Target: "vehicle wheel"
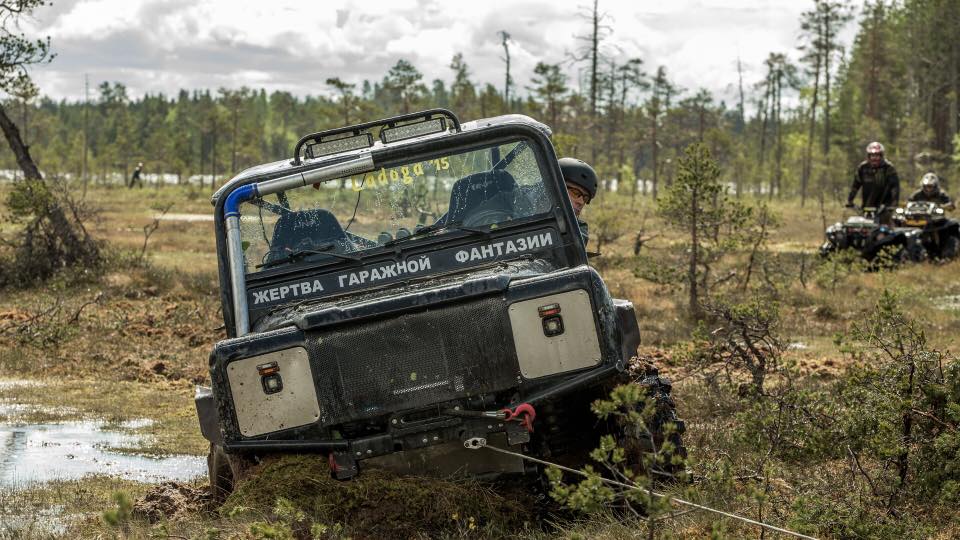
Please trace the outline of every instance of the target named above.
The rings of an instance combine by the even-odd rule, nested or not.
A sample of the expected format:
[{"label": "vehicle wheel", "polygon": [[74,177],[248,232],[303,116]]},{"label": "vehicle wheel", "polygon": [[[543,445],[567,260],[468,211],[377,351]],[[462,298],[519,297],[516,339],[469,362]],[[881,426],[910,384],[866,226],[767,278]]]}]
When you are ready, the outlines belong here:
[{"label": "vehicle wheel", "polygon": [[911,262],[923,262],[927,260],[927,251],[920,242],[910,242],[905,249],[906,259]]},{"label": "vehicle wheel", "polygon": [[244,456],[226,454],[222,446],[211,443],[207,459],[209,480],[213,497],[218,503],[224,501],[232,492],[236,485],[237,481],[243,478],[246,471],[255,463]]},{"label": "vehicle wheel", "polygon": [[941,251],[941,258],[945,260],[950,260],[956,258],[959,253],[960,255],[960,237],[952,235],[945,237]]},{"label": "vehicle wheel", "polygon": [[212,495],[217,502],[221,502],[226,499],[233,489],[234,481],[233,473],[230,464],[229,457],[221,446],[211,443],[209,452],[207,457],[208,475]]},{"label": "vehicle wheel", "polygon": [[[669,380],[653,373],[635,381],[647,389],[647,395],[655,401],[655,414],[648,428],[650,432],[644,431],[637,425],[623,426],[619,430],[621,446],[627,451],[628,461],[634,467],[642,466],[651,452],[659,452],[663,454],[657,461],[651,472],[663,476],[673,476],[686,468],[684,464],[687,454],[682,437],[685,430],[685,423],[678,417],[675,403],[671,396],[672,386]],[[664,442],[671,442],[669,450],[665,449]]]}]

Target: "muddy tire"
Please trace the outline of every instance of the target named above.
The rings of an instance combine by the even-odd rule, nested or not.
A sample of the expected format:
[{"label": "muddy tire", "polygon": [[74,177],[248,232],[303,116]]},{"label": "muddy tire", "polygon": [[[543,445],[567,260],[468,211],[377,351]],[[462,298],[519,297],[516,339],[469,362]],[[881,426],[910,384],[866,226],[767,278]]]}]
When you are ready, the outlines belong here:
[{"label": "muddy tire", "polygon": [[951,260],[957,257],[958,253],[960,253],[960,237],[951,235],[944,239],[940,254],[942,260]]},{"label": "muddy tire", "polygon": [[685,423],[678,417],[675,403],[671,396],[672,386],[669,379],[661,376],[654,370],[632,381],[647,389],[647,396],[655,402],[655,413],[646,430],[634,425],[619,425],[617,431],[619,445],[626,450],[628,462],[634,468],[648,469],[645,464],[649,463],[650,454],[657,453],[661,454],[649,472],[659,476],[671,477],[685,470],[686,449],[683,443],[683,434],[685,430]]},{"label": "muddy tire", "polygon": [[926,250],[920,242],[916,241],[917,242],[909,242],[905,248],[905,257],[908,262],[920,263],[926,261],[928,257]]},{"label": "muddy tire", "polygon": [[221,446],[211,443],[209,452],[207,457],[208,475],[212,495],[215,501],[220,502],[226,499],[233,490],[234,482],[234,478],[230,463],[229,457]]},{"label": "muddy tire", "polygon": [[246,476],[250,468],[255,464],[254,460],[244,456],[227,454],[221,446],[211,443],[207,458],[208,470],[208,477],[211,488],[211,492],[216,502],[222,502],[230,495],[238,482]]}]

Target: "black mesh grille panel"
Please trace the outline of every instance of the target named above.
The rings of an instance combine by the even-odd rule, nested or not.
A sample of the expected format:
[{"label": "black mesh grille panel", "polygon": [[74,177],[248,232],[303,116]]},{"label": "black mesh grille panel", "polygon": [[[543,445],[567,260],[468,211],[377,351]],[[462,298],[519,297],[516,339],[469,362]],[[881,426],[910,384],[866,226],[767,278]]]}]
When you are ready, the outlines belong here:
[{"label": "black mesh grille panel", "polygon": [[503,316],[505,305],[499,297],[492,298],[391,317],[307,332],[307,344],[317,381],[317,387],[322,409],[321,423],[328,424],[375,416],[398,410],[420,407],[465,396],[497,391],[516,386],[519,370],[508,323]]}]

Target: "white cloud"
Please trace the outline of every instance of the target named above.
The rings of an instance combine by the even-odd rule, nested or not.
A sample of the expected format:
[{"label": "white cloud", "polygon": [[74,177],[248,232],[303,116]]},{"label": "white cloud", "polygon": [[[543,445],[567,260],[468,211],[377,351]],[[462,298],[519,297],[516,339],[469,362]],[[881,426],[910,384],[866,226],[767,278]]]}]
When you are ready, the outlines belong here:
[{"label": "white cloud", "polygon": [[[34,75],[43,93],[55,98],[82,99],[83,77],[88,74],[93,86],[104,80],[123,82],[132,95],[240,85],[288,90],[300,95],[328,92],[324,80],[335,75],[347,81],[379,80],[400,57],[410,60],[424,75],[425,82],[438,78],[450,82],[449,61],[456,52],[462,52],[476,82],[502,86],[504,65],[498,30],[511,33],[511,69],[520,94],[525,94],[536,62],[567,62],[570,55],[585,46],[574,37],[589,33],[585,0],[488,2],[427,0],[328,0],[312,3],[288,0],[259,1],[217,0],[76,0],[38,9],[28,28],[31,35],[50,35],[58,56],[52,64],[35,68]],[[736,57],[743,58],[745,85],[762,78],[762,62],[770,52],[784,52],[795,58],[800,12],[811,9],[813,1],[785,2],[778,0],[693,0],[616,2],[600,0],[612,31],[606,47],[622,59],[640,56],[649,72],[664,64],[677,84],[693,92],[703,86],[731,104],[737,82]],[[566,64],[570,84],[576,88],[578,67]],[[842,37],[849,42],[856,25],[851,23]]]}]

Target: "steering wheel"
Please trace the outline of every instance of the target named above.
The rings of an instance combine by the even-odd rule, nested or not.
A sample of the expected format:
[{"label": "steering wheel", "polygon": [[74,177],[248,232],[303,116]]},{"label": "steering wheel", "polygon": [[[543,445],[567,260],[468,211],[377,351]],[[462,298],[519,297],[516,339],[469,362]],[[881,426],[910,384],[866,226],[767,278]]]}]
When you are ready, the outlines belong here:
[{"label": "steering wheel", "polygon": [[477,226],[488,225],[504,221],[509,221],[513,217],[511,213],[505,210],[496,208],[483,210],[470,214],[464,218],[463,225],[468,226]]},{"label": "steering wheel", "polygon": [[308,250],[316,249],[316,246],[312,238],[307,237],[300,240],[291,251],[295,251]]}]

